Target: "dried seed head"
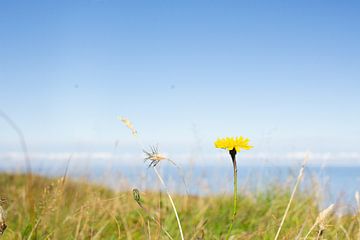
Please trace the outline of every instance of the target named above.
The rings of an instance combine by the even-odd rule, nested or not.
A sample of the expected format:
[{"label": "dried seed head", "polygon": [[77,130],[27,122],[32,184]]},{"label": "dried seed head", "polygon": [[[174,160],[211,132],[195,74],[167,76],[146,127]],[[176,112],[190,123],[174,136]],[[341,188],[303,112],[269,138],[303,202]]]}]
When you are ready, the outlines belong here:
[{"label": "dried seed head", "polygon": [[6,218],[6,213],[0,205],[0,235],[2,235],[5,230],[7,226],[5,222]]},{"label": "dried seed head", "polygon": [[142,151],[146,154],[145,161],[150,161],[149,167],[155,167],[160,161],[168,159],[166,156],[160,153],[159,154],[158,148],[153,146],[154,147],[150,147],[150,151],[149,152],[144,150]]},{"label": "dried seed head", "polygon": [[325,229],[326,224],[327,220],[333,213],[335,209],[335,205],[333,204],[330,205],[330,206],[321,212],[320,213],[316,220],[316,223],[319,224],[320,229]]},{"label": "dried seed head", "polygon": [[134,136],[137,135],[137,131],[134,127],[132,123],[126,118],[122,117],[118,117],[119,120],[122,121],[125,126],[129,128]]},{"label": "dried seed head", "polygon": [[360,193],[357,191],[356,190],[355,197],[357,204],[358,210],[360,213]]}]

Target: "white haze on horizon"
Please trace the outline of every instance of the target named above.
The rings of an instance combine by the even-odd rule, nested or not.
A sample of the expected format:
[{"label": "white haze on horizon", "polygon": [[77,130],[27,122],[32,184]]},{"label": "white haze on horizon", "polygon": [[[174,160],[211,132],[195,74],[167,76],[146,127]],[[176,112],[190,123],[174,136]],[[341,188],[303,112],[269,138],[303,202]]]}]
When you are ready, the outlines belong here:
[{"label": "white haze on horizon", "polygon": [[[308,153],[309,157],[308,165],[347,166],[355,166],[360,165],[360,152],[302,152],[298,152],[287,152],[283,153],[269,152],[258,152],[254,153],[246,152],[242,152],[237,155],[239,165],[268,165],[272,166],[283,165],[295,165],[301,163]],[[38,165],[42,163],[45,164],[58,164],[65,163],[70,160],[72,164],[80,165],[83,164],[107,164],[111,163],[131,165],[141,165],[145,156],[141,152],[137,153],[131,152],[122,152],[124,153],[105,151],[92,151],[74,152],[60,151],[58,152],[29,152],[28,155],[32,164]],[[166,152],[163,153],[178,164],[186,165],[188,164],[195,165],[222,165],[227,164],[224,160],[228,157],[226,151],[220,151],[215,154],[202,154],[180,153],[171,154]],[[23,164],[24,160],[24,153],[19,151],[8,151],[6,152],[0,152],[0,160],[3,166],[7,166]]]}]

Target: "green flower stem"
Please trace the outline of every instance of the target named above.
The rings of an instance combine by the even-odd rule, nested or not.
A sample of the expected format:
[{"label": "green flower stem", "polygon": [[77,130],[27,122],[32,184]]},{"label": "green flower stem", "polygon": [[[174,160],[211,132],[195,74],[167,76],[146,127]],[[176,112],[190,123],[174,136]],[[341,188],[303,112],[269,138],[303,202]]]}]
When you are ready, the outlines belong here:
[{"label": "green flower stem", "polygon": [[231,221],[226,238],[226,240],[228,240],[230,236],[233,226],[234,221],[237,213],[237,169],[236,156],[236,152],[235,148],[229,151],[229,152],[231,156],[233,164],[234,185],[234,192],[233,201],[234,199],[233,206],[233,215]]}]

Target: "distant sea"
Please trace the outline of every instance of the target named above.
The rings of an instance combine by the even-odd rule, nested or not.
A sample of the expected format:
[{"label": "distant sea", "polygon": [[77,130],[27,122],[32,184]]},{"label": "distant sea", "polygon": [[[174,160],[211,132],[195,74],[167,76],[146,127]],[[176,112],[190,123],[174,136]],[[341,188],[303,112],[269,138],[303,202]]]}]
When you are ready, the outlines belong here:
[{"label": "distant sea", "polygon": [[[200,195],[219,194],[232,194],[233,178],[232,165],[184,165],[178,168],[168,163],[160,163],[159,169],[168,185],[170,191],[182,194]],[[75,179],[85,179],[96,183],[103,184],[119,191],[125,191],[137,188],[141,191],[162,189],[152,169],[148,168],[146,164],[139,165],[123,164],[120,162],[114,162],[110,164],[92,163],[84,163],[78,164],[71,162],[68,169],[68,175]],[[311,166],[306,166],[303,180],[300,191],[310,191],[315,189],[319,199],[319,204],[324,205],[336,202],[340,202],[351,206],[355,206],[355,200],[354,196],[356,191],[360,191],[360,166]],[[295,182],[301,165],[291,166],[238,166],[239,192],[246,194],[253,194],[259,191],[266,191],[270,185],[275,185],[279,184],[287,186],[291,189]],[[46,176],[61,176],[65,173],[66,166],[65,162],[53,164],[49,161],[42,161],[32,165],[32,171],[38,174]],[[5,172],[16,172],[23,171],[18,166],[14,166],[10,164],[0,165],[0,171]]]}]

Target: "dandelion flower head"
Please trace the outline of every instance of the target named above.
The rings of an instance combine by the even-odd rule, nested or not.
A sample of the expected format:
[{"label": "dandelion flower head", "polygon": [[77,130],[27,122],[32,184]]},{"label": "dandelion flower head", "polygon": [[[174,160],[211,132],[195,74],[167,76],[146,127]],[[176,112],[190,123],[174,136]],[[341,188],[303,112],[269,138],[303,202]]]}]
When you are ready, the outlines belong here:
[{"label": "dandelion flower head", "polygon": [[214,143],[216,148],[226,149],[230,151],[230,150],[234,149],[237,151],[235,152],[240,152],[241,149],[246,150],[253,148],[253,146],[250,146],[249,143],[250,140],[248,138],[244,138],[241,136],[233,138],[235,137],[218,138]]}]

